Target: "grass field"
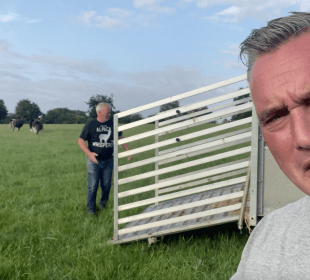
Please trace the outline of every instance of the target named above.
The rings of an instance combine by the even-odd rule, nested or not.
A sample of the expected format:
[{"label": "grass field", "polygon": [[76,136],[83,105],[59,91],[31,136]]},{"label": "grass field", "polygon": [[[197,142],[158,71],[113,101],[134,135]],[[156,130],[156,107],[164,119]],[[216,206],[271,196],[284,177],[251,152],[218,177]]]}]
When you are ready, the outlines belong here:
[{"label": "grass field", "polygon": [[[7,125],[0,125],[1,160],[0,177],[0,279],[160,279],[229,279],[236,270],[244,247],[248,237],[247,233],[240,234],[235,223],[166,236],[146,250],[147,240],[120,245],[108,245],[107,242],[113,235],[113,184],[107,209],[99,213],[98,218],[90,218],[86,211],[87,176],[86,157],[76,142],[84,125],[44,125],[44,130],[36,136],[29,131],[29,127],[25,124],[20,131],[10,131]],[[137,171],[133,169],[120,173],[120,178],[154,170],[154,165],[147,165]],[[154,142],[154,136],[128,144],[131,149]],[[140,130],[124,131],[124,137],[152,129],[152,125],[145,125]],[[133,156],[131,161],[137,161],[154,154],[154,150]],[[144,186],[147,180],[152,183],[154,178],[137,181]],[[119,160],[120,166],[126,162],[126,157]],[[197,127],[185,133],[201,129]],[[125,187],[129,189],[134,187],[129,184]],[[119,151],[124,151],[120,145]]]}]

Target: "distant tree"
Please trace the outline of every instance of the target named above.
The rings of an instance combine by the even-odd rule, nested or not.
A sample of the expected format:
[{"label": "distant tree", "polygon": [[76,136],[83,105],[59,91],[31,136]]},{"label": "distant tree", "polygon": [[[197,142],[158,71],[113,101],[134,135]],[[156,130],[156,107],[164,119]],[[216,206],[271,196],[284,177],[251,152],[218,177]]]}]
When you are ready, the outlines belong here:
[{"label": "distant tree", "polygon": [[134,114],[130,115],[131,119],[131,122],[138,121],[138,120],[142,120],[143,118],[141,114],[139,113]]},{"label": "distant tree", "polygon": [[56,124],[57,122],[58,112],[57,114],[57,109],[53,109],[48,111],[47,112],[45,116],[45,123],[50,124]]},{"label": "distant tree", "polygon": [[[152,114],[147,116],[149,117],[147,118],[155,116],[157,114]],[[153,121],[148,124],[155,124],[155,121]]]},{"label": "distant tree", "polygon": [[120,118],[119,122],[125,124],[137,121],[143,119],[142,115],[139,113],[135,114],[134,114],[126,116],[122,118]]},{"label": "distant tree", "polygon": [[111,106],[111,117],[113,120],[114,114],[115,114],[119,112],[120,111],[114,111],[115,107],[113,103],[113,95],[112,93],[110,97],[103,95],[99,95],[97,94],[96,96],[92,96],[89,100],[88,102],[84,102],[89,106],[88,114],[89,112],[89,117],[93,119],[97,117],[96,108],[97,105],[101,102],[109,103]]},{"label": "distant tree", "polygon": [[179,106],[179,101],[175,101],[168,103],[160,106],[160,108],[159,112],[167,111],[172,109],[180,107]]},{"label": "distant tree", "polygon": [[52,124],[69,124],[82,123],[86,123],[87,121],[87,116],[85,112],[77,110],[71,110],[67,108],[54,108],[56,109],[49,110],[46,114],[44,120],[45,118],[45,123]]},{"label": "distant tree", "polygon": [[0,101],[0,121],[4,120],[8,115],[8,112],[3,100],[1,98]]},{"label": "distant tree", "polygon": [[[160,106],[159,112],[167,111],[173,109],[178,108],[179,106],[179,101],[174,101],[169,103],[168,103]],[[172,119],[176,117],[178,115],[176,114],[175,116],[167,117],[169,118],[162,119],[162,121]]]},{"label": "distant tree", "polygon": [[[207,106],[203,106],[203,107],[192,110],[193,111],[188,111],[186,114],[186,115],[201,111],[208,110],[208,107]],[[198,117],[212,113],[213,112],[209,112],[196,116]]]},{"label": "distant tree", "polygon": [[[250,111],[238,114],[232,116],[231,121],[234,121],[242,119],[249,117],[253,116],[252,115],[252,111],[250,109]],[[244,94],[246,95],[242,95],[234,98],[233,101],[235,101],[246,98],[250,97],[250,94]],[[246,102],[236,105],[237,106],[247,103],[248,102]],[[243,87],[240,87],[239,90],[243,89]]]},{"label": "distant tree", "polygon": [[28,121],[32,119],[37,119],[40,114],[42,114],[40,109],[38,105],[35,103],[27,99],[23,99],[25,100],[20,100],[17,104],[17,105],[15,109],[15,116],[19,118],[24,117],[25,121]]},{"label": "distant tree", "polygon": [[[198,111],[208,110],[209,109],[208,106],[204,106],[200,108],[199,107]],[[208,112],[206,113],[202,115],[205,115],[210,114],[213,112]]]},{"label": "distant tree", "polygon": [[87,117],[86,112],[81,111],[77,110],[74,110],[72,111],[75,117],[75,123],[78,124],[83,124],[87,122]]}]

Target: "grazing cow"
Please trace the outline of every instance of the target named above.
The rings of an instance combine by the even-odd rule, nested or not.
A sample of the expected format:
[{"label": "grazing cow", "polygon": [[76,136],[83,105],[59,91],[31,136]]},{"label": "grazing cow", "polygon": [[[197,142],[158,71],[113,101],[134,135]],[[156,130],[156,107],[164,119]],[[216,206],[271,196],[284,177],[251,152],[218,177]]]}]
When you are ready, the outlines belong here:
[{"label": "grazing cow", "polygon": [[30,129],[31,133],[32,131],[32,125],[34,121],[33,119],[30,119],[29,125]]},{"label": "grazing cow", "polygon": [[42,120],[43,114],[41,114],[32,124],[32,131],[37,135],[40,130],[43,130],[43,125]]},{"label": "grazing cow", "polygon": [[24,123],[24,117],[20,118],[22,119],[15,119],[11,120],[10,124],[9,125],[9,126],[12,127],[13,132],[15,128],[18,128],[18,132],[23,125]]},{"label": "grazing cow", "polygon": [[16,119],[12,119],[9,123],[9,127],[12,131],[13,130],[14,124],[12,123],[15,123]]}]

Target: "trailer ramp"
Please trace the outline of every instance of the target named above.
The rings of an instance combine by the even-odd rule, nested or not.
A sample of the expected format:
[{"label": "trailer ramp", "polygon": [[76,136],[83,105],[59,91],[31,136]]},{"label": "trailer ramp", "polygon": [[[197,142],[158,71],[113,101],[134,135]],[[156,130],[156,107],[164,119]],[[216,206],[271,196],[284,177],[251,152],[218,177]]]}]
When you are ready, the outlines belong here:
[{"label": "trailer ramp", "polygon": [[[226,118],[252,111],[252,99],[249,95],[250,91],[246,88],[159,113],[154,116],[124,125],[118,126],[118,119],[136,113],[182,99],[245,80],[246,74],[238,77],[199,89],[145,105],[114,115],[114,236],[107,242],[114,244],[123,243],[221,224],[239,220],[241,209],[247,213],[249,209],[247,194],[244,190],[248,176],[247,173],[251,159],[251,144],[257,135],[253,134],[251,126],[252,117],[247,115],[230,122]],[[153,130],[134,135],[118,140],[118,132],[137,127],[151,122],[155,123]],[[155,150],[154,156],[149,157],[142,160],[118,166],[118,159],[144,152]],[[128,151],[119,153],[118,145],[138,141],[135,147]],[[140,172],[139,167],[154,163],[154,170]],[[154,177],[154,183],[146,185],[135,182]],[[149,138],[155,136],[154,142],[144,142],[145,138]],[[119,173],[125,171],[124,175],[119,180]],[[168,178],[166,173],[175,174]],[[188,128],[199,126],[197,130]],[[129,168],[136,171],[128,172]],[[190,167],[191,172],[185,170]],[[208,109],[209,105],[215,105]],[[122,217],[118,216],[122,211]]]},{"label": "trailer ramp", "polygon": [[[129,229],[140,226],[144,229],[120,235],[118,240],[111,239],[109,242],[114,244],[130,242],[149,238],[150,237],[162,237],[170,234],[197,229],[226,223],[239,221],[240,211],[245,183],[213,190],[207,191],[171,200],[154,205],[149,206],[140,214],[149,214],[151,217],[138,220],[133,222],[129,222],[123,229]],[[167,220],[168,224],[163,226],[153,227],[146,229],[147,225],[157,222],[162,222]],[[246,204],[245,215],[249,215],[249,195],[247,195],[247,200]],[[169,219],[175,219],[185,217],[186,220],[174,223],[170,223]],[[155,216],[152,216],[152,211],[163,210],[164,214]],[[175,208],[179,206],[188,204],[189,208],[179,211]],[[196,207],[191,207],[190,204],[201,201],[204,205]],[[187,215],[198,215],[202,217],[187,220]]]}]

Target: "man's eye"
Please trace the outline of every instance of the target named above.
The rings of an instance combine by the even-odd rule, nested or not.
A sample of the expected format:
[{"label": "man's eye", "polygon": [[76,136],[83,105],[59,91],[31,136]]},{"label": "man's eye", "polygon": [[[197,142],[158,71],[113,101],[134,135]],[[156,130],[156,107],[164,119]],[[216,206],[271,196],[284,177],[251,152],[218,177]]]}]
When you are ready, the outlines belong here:
[{"label": "man's eye", "polygon": [[278,115],[273,117],[272,116],[271,121],[273,121],[281,117],[282,116]]},{"label": "man's eye", "polygon": [[288,113],[288,111],[287,110],[283,110],[279,115],[276,115],[270,118],[267,123],[270,123],[275,121],[282,117],[287,115]]}]

